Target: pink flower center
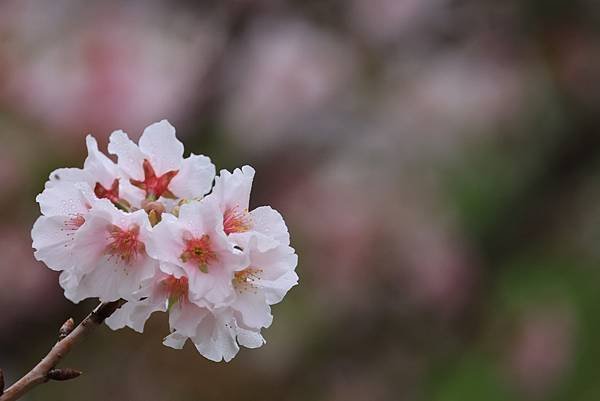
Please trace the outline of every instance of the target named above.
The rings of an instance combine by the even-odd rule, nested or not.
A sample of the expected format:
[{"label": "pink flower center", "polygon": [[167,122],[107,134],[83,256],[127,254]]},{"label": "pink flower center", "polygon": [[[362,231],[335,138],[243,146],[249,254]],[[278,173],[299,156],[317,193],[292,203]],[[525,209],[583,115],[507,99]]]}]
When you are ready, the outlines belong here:
[{"label": "pink flower center", "polygon": [[143,164],[144,176],[145,176],[143,181],[135,180],[130,180],[131,184],[145,191],[146,193],[146,198],[155,200],[163,196],[167,198],[175,199],[176,197],[168,188],[172,179],[178,174],[178,170],[167,172],[161,176],[157,176],[154,169],[148,160],[144,160]]},{"label": "pink flower center", "polygon": [[170,276],[164,280],[160,283],[168,294],[168,302],[167,306],[169,309],[175,304],[183,302],[187,299],[188,295],[188,278],[184,276],[180,278],[176,278],[175,276]]},{"label": "pink flower center", "polygon": [[108,246],[107,251],[110,255],[115,256],[127,264],[131,264],[136,259],[140,253],[144,252],[145,248],[144,244],[138,239],[139,235],[139,225],[132,225],[129,229],[125,230],[115,225],[111,225],[108,230],[110,242]]},{"label": "pink flower center", "polygon": [[227,209],[224,214],[223,223],[225,233],[228,235],[232,233],[240,233],[245,232],[249,230],[251,225],[249,213],[245,210],[240,210],[238,206],[231,208]]},{"label": "pink flower center", "polygon": [[216,253],[212,249],[212,244],[208,235],[204,235],[199,238],[194,238],[184,239],[185,247],[183,252],[180,257],[184,263],[191,262],[197,265],[200,270],[206,273],[208,270],[208,264],[209,264],[217,259]]},{"label": "pink flower center", "polygon": [[95,195],[100,199],[107,199],[114,203],[119,203],[119,179],[115,179],[112,184],[110,188],[103,187],[100,183],[96,183],[94,190]]}]

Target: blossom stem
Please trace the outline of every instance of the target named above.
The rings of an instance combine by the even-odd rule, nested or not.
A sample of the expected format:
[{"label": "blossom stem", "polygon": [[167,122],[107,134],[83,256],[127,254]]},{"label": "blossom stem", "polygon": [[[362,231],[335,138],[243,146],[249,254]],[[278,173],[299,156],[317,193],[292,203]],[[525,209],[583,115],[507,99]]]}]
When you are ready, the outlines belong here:
[{"label": "blossom stem", "polygon": [[[35,387],[50,380],[55,380],[53,376],[50,372],[58,370],[55,368],[62,359],[71,351],[73,347],[87,336],[92,331],[103,323],[105,319],[112,315],[125,301],[120,300],[115,302],[102,303],[65,337],[61,339],[54,345],[50,351],[33,369],[7,389],[4,392],[0,397],[0,401],[12,401],[20,398]],[[73,371],[70,369],[61,369],[65,371]],[[72,375],[73,378],[79,375]]]}]

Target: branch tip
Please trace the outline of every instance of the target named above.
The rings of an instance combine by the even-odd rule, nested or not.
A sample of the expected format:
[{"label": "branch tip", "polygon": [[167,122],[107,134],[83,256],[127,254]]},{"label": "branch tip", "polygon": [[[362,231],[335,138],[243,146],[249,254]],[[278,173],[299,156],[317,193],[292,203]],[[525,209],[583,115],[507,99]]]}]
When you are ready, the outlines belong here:
[{"label": "branch tip", "polygon": [[47,377],[49,380],[62,381],[70,380],[79,377],[83,372],[73,369],[69,368],[61,368],[59,369],[53,369],[48,372]]},{"label": "branch tip", "polygon": [[66,321],[65,321],[59,330],[59,341],[63,339],[69,335],[73,330],[75,327],[75,322],[73,318],[70,318]]}]

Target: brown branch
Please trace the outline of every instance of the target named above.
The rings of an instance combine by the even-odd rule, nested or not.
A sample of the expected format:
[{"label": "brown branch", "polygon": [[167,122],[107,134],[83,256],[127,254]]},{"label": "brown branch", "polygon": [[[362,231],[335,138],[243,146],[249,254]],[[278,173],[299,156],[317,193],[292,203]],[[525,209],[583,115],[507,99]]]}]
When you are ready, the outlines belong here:
[{"label": "brown branch", "polygon": [[[71,351],[73,347],[89,334],[93,330],[100,325],[122,305],[124,301],[116,301],[108,303],[102,303],[65,337],[60,339],[45,357],[29,372],[6,390],[0,397],[0,401],[11,401],[16,400],[35,387],[50,380],[67,380],[79,376],[80,372],[70,369],[54,369],[62,359],[65,356]],[[60,330],[61,336],[70,329],[69,319]]]}]

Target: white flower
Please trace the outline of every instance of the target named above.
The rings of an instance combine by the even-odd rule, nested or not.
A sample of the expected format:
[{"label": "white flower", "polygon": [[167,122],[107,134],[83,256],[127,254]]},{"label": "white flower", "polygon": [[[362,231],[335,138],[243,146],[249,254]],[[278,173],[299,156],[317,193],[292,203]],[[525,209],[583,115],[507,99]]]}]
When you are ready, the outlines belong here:
[{"label": "white flower", "polygon": [[211,310],[193,303],[189,298],[189,282],[184,270],[176,266],[170,266],[162,270],[169,270],[174,274],[158,273],[151,290],[146,297],[137,302],[127,302],[105,321],[111,329],[116,330],[127,326],[139,332],[143,332],[145,323],[152,313],[168,311],[171,334],[165,338],[164,344],[172,348],[181,349],[190,338],[200,353],[207,358],[217,362],[222,360],[229,361],[237,354],[240,345],[250,348],[257,348],[265,343],[259,329],[250,329],[239,327],[229,308],[223,308]]},{"label": "white flower", "polygon": [[170,198],[182,198],[186,199],[199,198],[210,191],[215,173],[215,168],[208,157],[194,154],[184,159],[184,146],[175,136],[175,129],[166,119],[147,127],[140,138],[139,146],[132,142],[123,131],[117,131],[111,134],[108,149],[110,153],[118,156],[118,165],[129,178],[131,183],[143,193],[146,199],[156,200],[161,197]]},{"label": "white flower", "polygon": [[290,289],[298,283],[298,277],[294,270],[297,265],[297,256],[293,248],[286,245],[260,241],[261,234],[249,233],[236,235],[236,244],[243,249],[248,261],[245,268],[235,273],[233,283],[236,296],[230,306],[241,320],[245,326],[254,328],[269,327],[272,321],[270,305],[279,303]]},{"label": "white flower", "polygon": [[79,277],[77,286],[73,288],[65,288],[65,296],[74,302],[91,297],[98,297],[103,303],[120,299],[135,300],[137,292],[155,275],[158,265],[157,261],[147,255],[146,246],[151,234],[148,216],[143,209],[130,213],[119,210],[111,203],[105,200],[96,203],[89,212],[85,222],[75,234],[72,245],[71,256],[76,262],[76,267],[71,271]]},{"label": "white flower", "polygon": [[119,210],[106,199],[96,199],[87,183],[60,182],[49,186],[37,198],[44,215],[38,218],[32,230],[33,246],[36,250],[35,257],[53,270],[62,271],[60,282],[65,292],[65,296],[74,302],[78,302],[85,298],[98,297],[104,301],[112,301],[120,298],[131,299],[131,292],[141,286],[144,281],[152,277],[156,269],[157,262],[146,256],[144,243],[147,239],[150,224],[146,213],[142,210],[132,213],[127,213]]},{"label": "white flower", "polygon": [[231,173],[225,170],[215,179],[215,168],[207,157],[192,155],[183,159],[183,145],[175,138],[175,130],[165,119],[146,128],[137,146],[121,131],[113,132],[108,150],[118,158],[117,164],[100,152],[94,137],[87,136],[88,155],[82,169],[74,168],[59,169],[53,172],[43,191],[37,198],[42,213],[31,230],[35,257],[52,269],[61,272],[59,282],[67,298],[74,302],[97,297],[104,303],[123,299],[127,301],[106,322],[112,329],[128,326],[142,333],[146,320],[155,312],[166,312],[169,316],[170,333],[164,340],[165,345],[180,349],[189,338],[203,356],[215,361],[230,361],[242,346],[256,349],[265,343],[261,330],[272,325],[271,305],[278,303],[298,280],[295,271],[297,256],[291,247],[287,228],[280,214],[267,206],[248,211],[254,169],[246,166]]},{"label": "white flower", "polygon": [[[168,346],[177,349],[181,349],[189,338],[194,344],[199,353],[211,360],[217,362],[223,360],[228,362],[235,357],[239,350],[239,345],[249,348],[257,348],[265,344],[265,340],[260,333],[260,330],[245,328],[239,325],[230,308],[217,308],[212,310],[204,309],[199,309],[196,313],[194,320],[199,322],[194,333],[184,333],[176,331],[166,337],[163,343]],[[182,312],[180,320],[187,318]]]},{"label": "white flower", "polygon": [[244,261],[244,256],[226,236],[223,230],[221,216],[215,203],[210,198],[206,198],[201,201],[194,201],[181,206],[178,218],[170,214],[164,214],[162,220],[153,230],[153,234],[148,244],[148,251],[151,256],[165,263],[161,263],[161,269],[165,269],[171,265],[183,268],[190,281],[190,296],[196,303],[216,306],[228,303],[233,296],[232,280],[235,271],[243,267]]},{"label": "white flower", "polygon": [[210,196],[215,198],[223,216],[224,231],[229,235],[254,231],[263,234],[260,238],[264,240],[272,240],[286,245],[290,244],[288,229],[281,215],[271,207],[265,206],[249,211],[249,201],[255,170],[249,166],[244,166],[240,169],[235,169],[233,173],[221,169],[220,176],[216,177],[213,192]]}]

